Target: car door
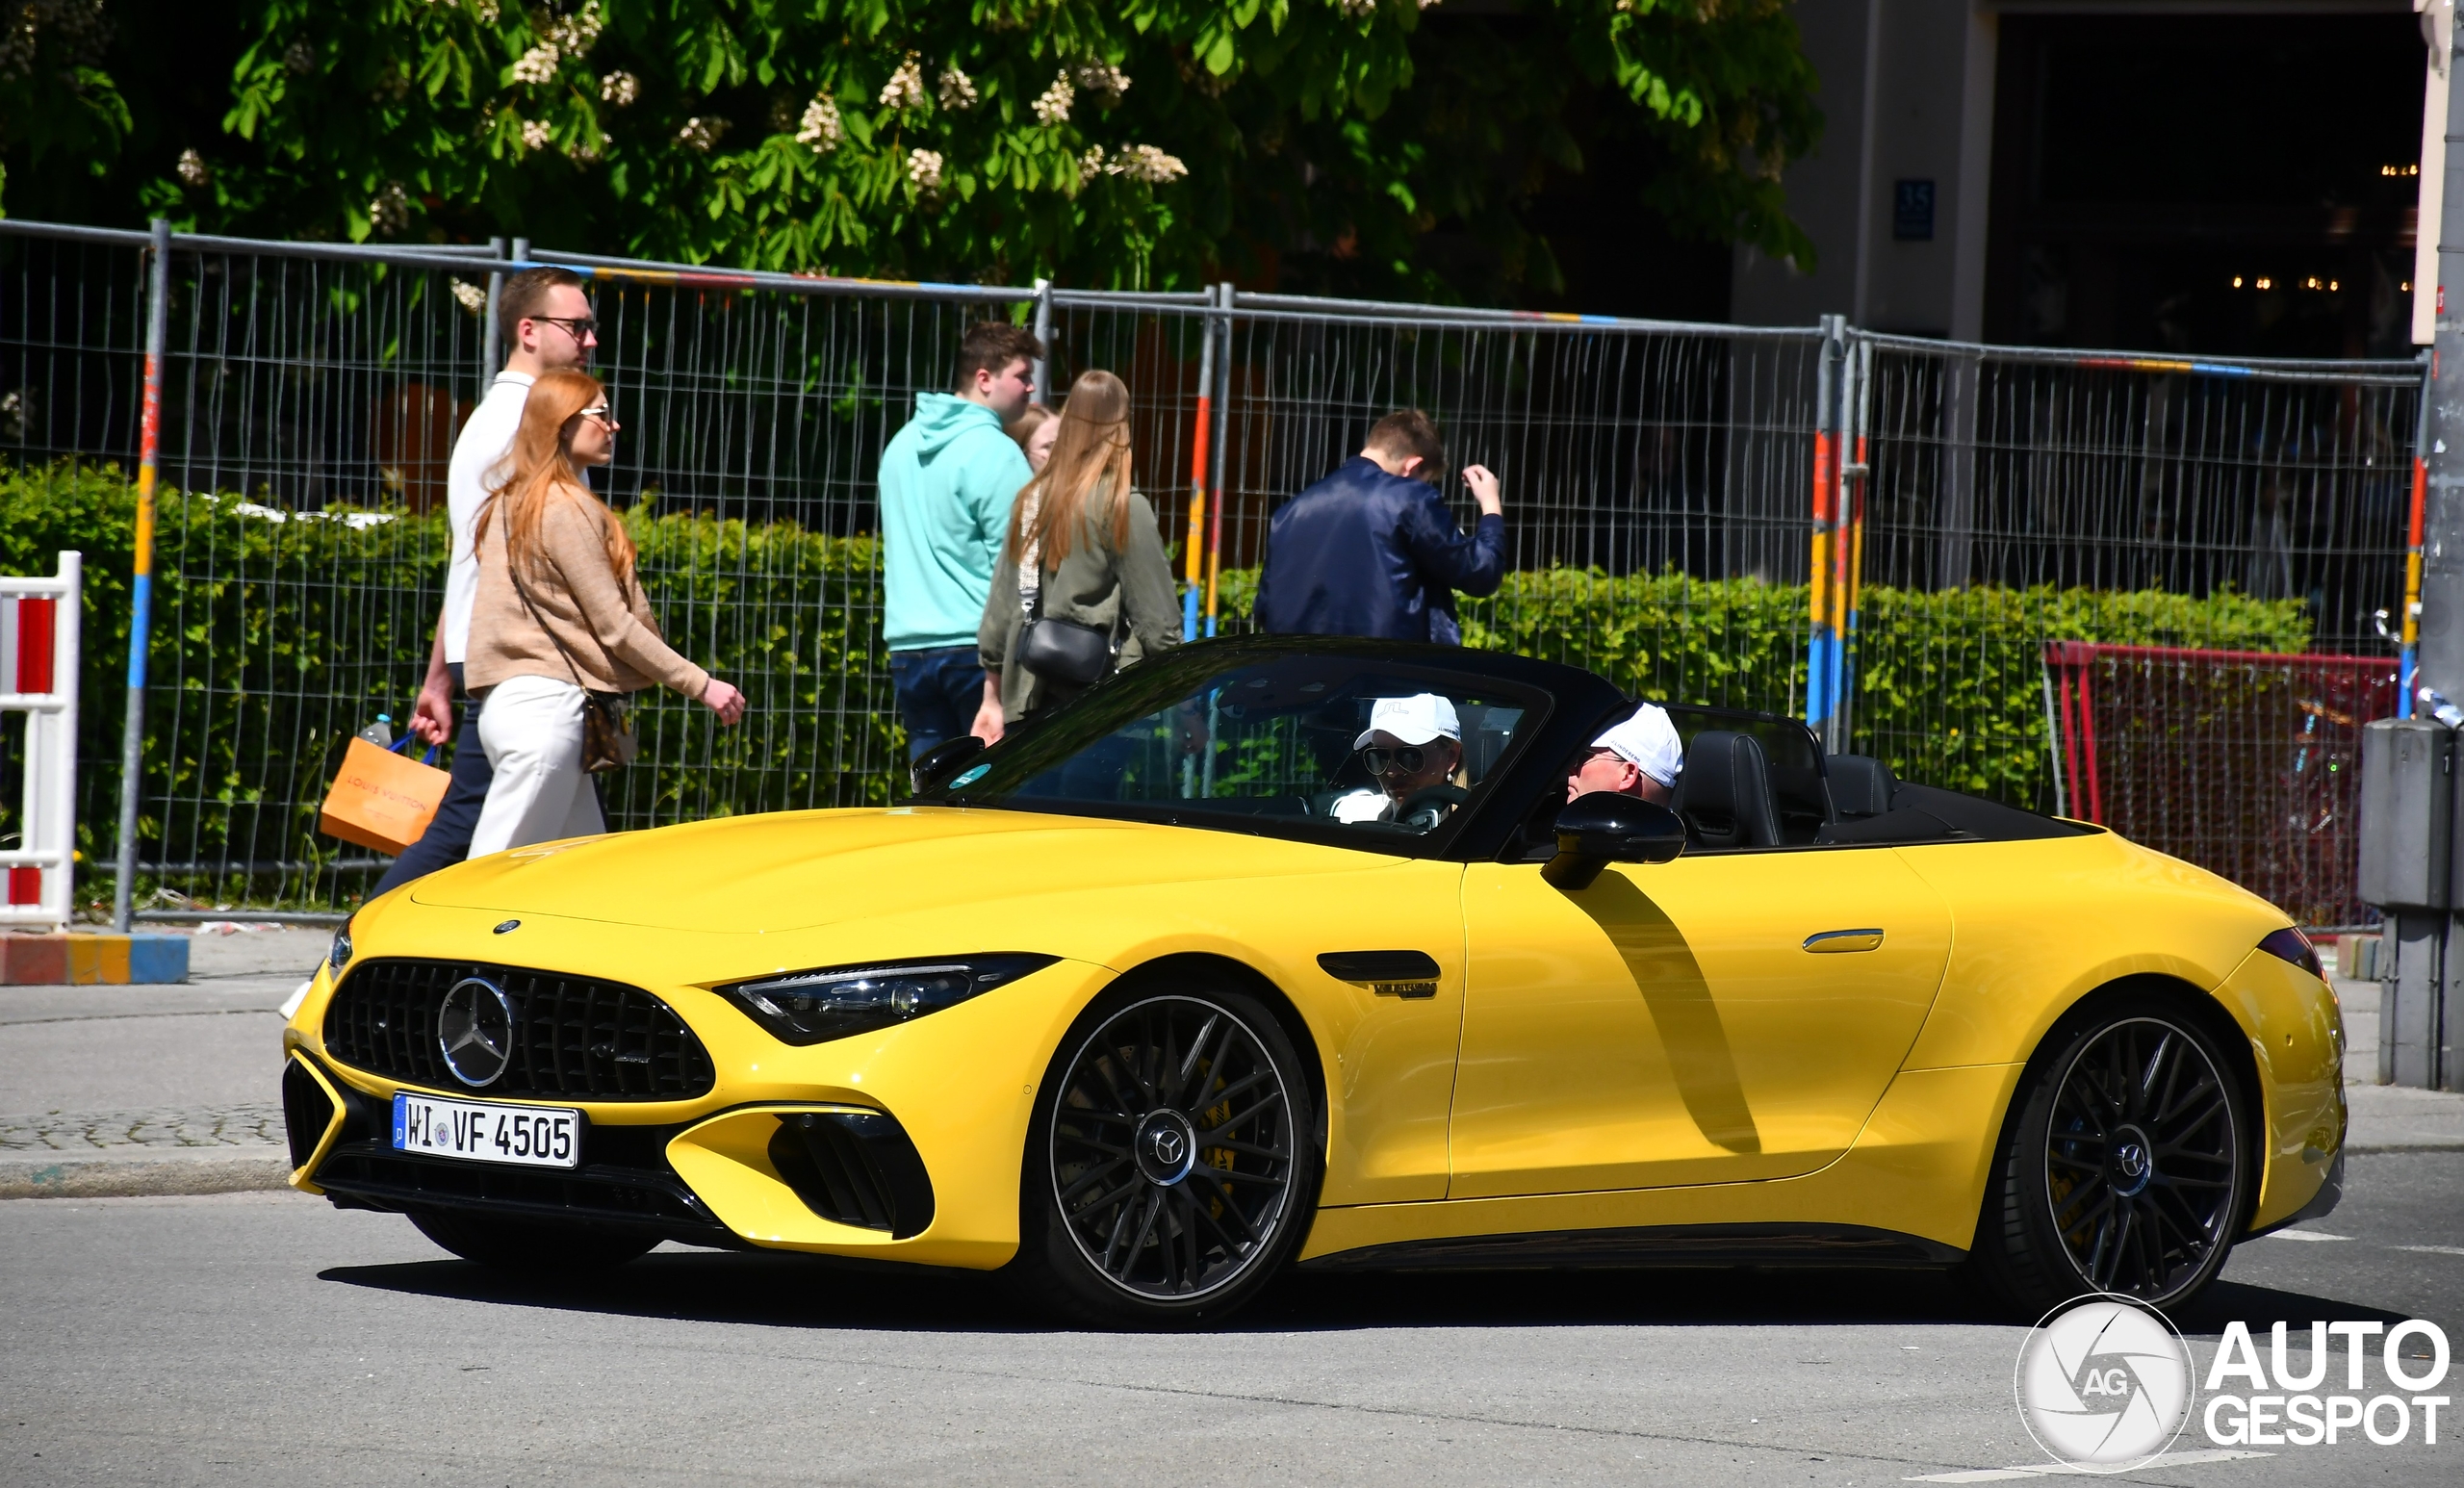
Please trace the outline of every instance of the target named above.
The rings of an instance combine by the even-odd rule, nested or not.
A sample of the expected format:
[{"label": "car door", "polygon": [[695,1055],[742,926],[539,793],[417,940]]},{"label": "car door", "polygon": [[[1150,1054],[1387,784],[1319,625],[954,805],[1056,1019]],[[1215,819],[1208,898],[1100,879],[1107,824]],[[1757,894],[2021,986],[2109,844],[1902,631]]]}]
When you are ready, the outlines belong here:
[{"label": "car door", "polygon": [[1662,865],[1610,865],[1589,888],[1569,893],[1544,882],[1538,864],[1473,864],[1465,876],[1466,980],[1464,1024],[1450,1127],[1450,1198],[1581,1192],[1773,1178],[1809,1172],[1845,1152],[1913,1042],[1948,961],[1952,920],[1940,897],[1889,849],[1831,847],[1691,854]]}]

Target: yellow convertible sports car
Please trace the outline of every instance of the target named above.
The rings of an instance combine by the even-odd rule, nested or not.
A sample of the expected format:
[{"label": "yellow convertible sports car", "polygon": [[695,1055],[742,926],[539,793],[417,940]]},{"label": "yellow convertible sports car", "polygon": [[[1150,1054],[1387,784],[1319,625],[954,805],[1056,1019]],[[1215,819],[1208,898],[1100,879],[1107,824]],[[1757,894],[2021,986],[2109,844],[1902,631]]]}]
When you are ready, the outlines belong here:
[{"label": "yellow convertible sports car", "polygon": [[1675,1265],[1960,1266],[2020,1315],[2092,1289],[2175,1304],[2211,1281],[2236,1241],[2327,1210],[2341,1189],[2343,1029],[2315,956],[2283,913],[2232,885],[2100,830],[1908,782],[1777,716],[1670,706],[1684,764],[1670,805],[1569,783],[1622,773],[1592,743],[1637,704],[1585,671],[1484,652],[1294,637],[1195,644],[1137,666],[988,749],[962,739],[921,759],[910,805],[742,817],[517,849],[433,875],[358,911],[287,1029],[284,1095],[297,1187],[346,1207],[399,1211],[447,1249],[492,1266],[559,1271],[631,1259],[661,1240],[994,1270],[1068,1317],[1129,1326],[1220,1319],[1284,1269]]}]

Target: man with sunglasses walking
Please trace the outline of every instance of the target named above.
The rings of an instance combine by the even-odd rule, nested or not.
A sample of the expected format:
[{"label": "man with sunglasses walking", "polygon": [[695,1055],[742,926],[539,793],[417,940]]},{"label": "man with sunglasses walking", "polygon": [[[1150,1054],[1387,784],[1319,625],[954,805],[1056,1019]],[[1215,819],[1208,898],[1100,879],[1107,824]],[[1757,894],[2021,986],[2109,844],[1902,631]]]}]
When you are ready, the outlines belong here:
[{"label": "man with sunglasses walking", "polygon": [[490,499],[488,482],[509,451],[532,383],[548,371],[584,370],[597,344],[595,316],[579,275],[566,269],[543,268],[521,270],[502,281],[498,315],[509,345],[504,366],[457,436],[448,468],[448,499],[452,554],[426,678],[415,706],[408,729],[422,743],[436,744],[454,733],[450,784],[423,837],[409,846],[370,891],[370,899],[466,858],[494,775],[479,737],[480,704],[466,697],[459,731],[455,732],[451,698],[460,691],[478,576],[474,535],[478,516]]},{"label": "man with sunglasses walking", "polygon": [[1284,504],[1272,517],[1253,614],[1260,629],[1270,633],[1309,633],[1460,644],[1460,629],[1451,607],[1455,591],[1482,598],[1497,591],[1503,573],[1504,527],[1499,479],[1483,466],[1467,466],[1460,475],[1481,511],[1474,534],[1464,535],[1439,491],[1445,450],[1435,423],[1420,410],[1400,410],[1377,421],[1359,454]]}]

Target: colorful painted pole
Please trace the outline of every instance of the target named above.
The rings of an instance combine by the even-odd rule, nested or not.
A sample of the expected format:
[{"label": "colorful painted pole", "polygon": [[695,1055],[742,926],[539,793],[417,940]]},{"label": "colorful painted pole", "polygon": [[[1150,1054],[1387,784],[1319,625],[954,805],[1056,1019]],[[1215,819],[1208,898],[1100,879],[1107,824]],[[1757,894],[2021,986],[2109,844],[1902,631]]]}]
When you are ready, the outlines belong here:
[{"label": "colorful painted pole", "polygon": [[1809,564],[1810,638],[1809,644],[1805,719],[1810,730],[1827,738],[1835,702],[1834,683],[1839,638],[1836,590],[1838,581],[1837,463],[1839,391],[1844,324],[1843,317],[1824,316],[1817,374],[1811,499],[1811,548]]},{"label": "colorful painted pole", "polygon": [[1211,308],[1203,315],[1191,477],[1192,490],[1184,552],[1183,641],[1197,638],[1204,570],[1202,554],[1208,511],[1208,485],[1212,409],[1211,391],[1214,364],[1218,351],[1217,319]]},{"label": "colorful painted pole", "polygon": [[2426,352],[2424,385],[2421,396],[2409,500],[2404,593],[2400,625],[2400,650],[2398,717],[2408,718],[2415,716],[2415,693],[2424,565],[2425,513],[2427,480],[2426,450],[2432,396]]},{"label": "colorful painted pole", "polygon": [[144,695],[149,641],[155,515],[154,499],[158,475],[163,377],[167,335],[167,305],[170,226],[167,219],[155,218],[151,225],[147,332],[140,434],[126,700],[114,903],[114,931],[128,934],[132,920],[144,734]]},{"label": "colorful painted pole", "polygon": [[1213,406],[1216,424],[1212,437],[1212,459],[1210,488],[1216,495],[1210,520],[1205,603],[1205,635],[1211,639],[1218,634],[1218,608],[1226,487],[1227,426],[1229,412],[1229,372],[1233,352],[1232,314],[1235,291],[1232,283],[1224,282],[1215,288],[1220,311],[1220,334],[1214,365],[1215,381]]}]

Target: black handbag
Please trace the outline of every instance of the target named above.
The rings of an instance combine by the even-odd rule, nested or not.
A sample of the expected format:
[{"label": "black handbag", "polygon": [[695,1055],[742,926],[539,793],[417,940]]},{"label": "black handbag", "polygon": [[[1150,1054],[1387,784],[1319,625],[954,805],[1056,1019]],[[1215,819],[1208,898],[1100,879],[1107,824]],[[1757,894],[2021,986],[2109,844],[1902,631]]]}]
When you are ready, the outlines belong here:
[{"label": "black handbag", "polygon": [[1116,651],[1111,633],[1080,623],[1041,616],[1043,589],[1040,582],[1032,610],[1017,641],[1017,660],[1027,670],[1046,681],[1084,688],[1103,680],[1114,670]]}]

